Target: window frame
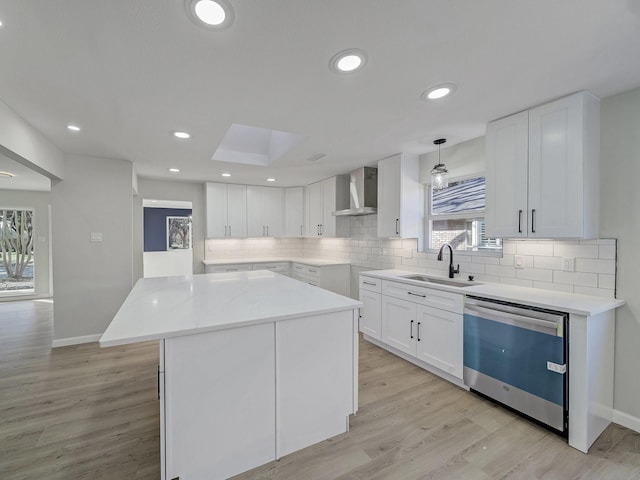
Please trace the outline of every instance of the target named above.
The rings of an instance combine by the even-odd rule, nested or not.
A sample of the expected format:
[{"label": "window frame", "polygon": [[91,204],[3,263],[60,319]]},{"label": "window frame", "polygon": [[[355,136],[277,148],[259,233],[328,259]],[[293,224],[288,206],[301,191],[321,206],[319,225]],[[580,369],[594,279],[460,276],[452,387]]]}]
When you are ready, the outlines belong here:
[{"label": "window frame", "polygon": [[[432,183],[425,183],[425,219],[424,224],[425,246],[424,251],[430,253],[438,253],[439,247],[435,248],[431,245],[432,239],[432,222],[435,220],[468,220],[474,218],[485,218],[485,209],[472,211],[466,213],[432,214]],[[466,255],[486,257],[502,258],[504,245],[498,250],[455,250],[456,255]],[[486,176],[484,172],[476,173],[450,178],[449,183],[464,181],[482,177],[485,178],[486,185]]]}]

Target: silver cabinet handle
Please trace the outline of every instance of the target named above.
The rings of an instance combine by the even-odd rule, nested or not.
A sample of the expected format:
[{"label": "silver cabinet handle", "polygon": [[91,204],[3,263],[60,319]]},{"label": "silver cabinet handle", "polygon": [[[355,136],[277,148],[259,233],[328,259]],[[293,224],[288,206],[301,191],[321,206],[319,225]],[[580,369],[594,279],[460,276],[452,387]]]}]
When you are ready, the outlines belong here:
[{"label": "silver cabinet handle", "polygon": [[413,293],[411,292],[407,292],[408,295],[411,295],[419,297],[426,298],[426,295],[422,295]]},{"label": "silver cabinet handle", "polygon": [[300,225],[300,236],[303,236],[303,225]]},{"label": "silver cabinet handle", "polygon": [[399,234],[399,219],[396,219],[396,234]]},{"label": "silver cabinet handle", "polygon": [[413,328],[414,320],[411,320],[410,323],[410,338],[412,339],[414,338],[413,333]]},{"label": "silver cabinet handle", "polygon": [[231,227],[229,224],[229,236],[231,237],[232,236],[231,231]]},{"label": "silver cabinet handle", "polygon": [[366,281],[361,282],[366,285],[374,286],[378,286],[376,285],[378,284],[369,282]]},{"label": "silver cabinet handle", "polygon": [[224,234],[225,238],[227,235],[227,227],[225,224],[224,229],[225,229]]},{"label": "silver cabinet handle", "polygon": [[531,232],[534,233],[535,233],[535,214],[536,210],[534,209],[532,209],[532,213],[531,215],[532,221]]},{"label": "silver cabinet handle", "polygon": [[417,325],[417,341],[421,341],[420,336],[420,328],[421,322],[418,322]]}]

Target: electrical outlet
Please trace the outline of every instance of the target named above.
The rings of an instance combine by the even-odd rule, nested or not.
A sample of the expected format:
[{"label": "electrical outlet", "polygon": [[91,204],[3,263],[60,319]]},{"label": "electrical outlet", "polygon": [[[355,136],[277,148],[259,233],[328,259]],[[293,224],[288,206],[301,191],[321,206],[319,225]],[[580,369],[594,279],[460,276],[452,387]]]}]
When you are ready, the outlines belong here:
[{"label": "electrical outlet", "polygon": [[575,271],[575,258],[573,257],[562,257],[562,271],[572,272]]},{"label": "electrical outlet", "polygon": [[93,242],[102,242],[103,240],[102,232],[91,232],[90,237],[90,241]]},{"label": "electrical outlet", "polygon": [[524,259],[522,255],[516,255],[514,259],[514,264],[515,268],[522,269],[524,268]]}]

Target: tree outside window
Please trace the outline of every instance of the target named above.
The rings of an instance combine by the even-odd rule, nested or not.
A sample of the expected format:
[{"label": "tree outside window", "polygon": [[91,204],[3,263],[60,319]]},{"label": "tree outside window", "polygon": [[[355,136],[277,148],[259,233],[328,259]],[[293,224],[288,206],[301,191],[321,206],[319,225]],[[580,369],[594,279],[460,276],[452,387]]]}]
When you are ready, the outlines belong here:
[{"label": "tree outside window", "polygon": [[0,209],[0,251],[2,259],[0,266],[0,290],[16,290],[33,289],[33,278],[34,274],[33,267],[34,243],[33,212],[29,210],[5,209]]}]

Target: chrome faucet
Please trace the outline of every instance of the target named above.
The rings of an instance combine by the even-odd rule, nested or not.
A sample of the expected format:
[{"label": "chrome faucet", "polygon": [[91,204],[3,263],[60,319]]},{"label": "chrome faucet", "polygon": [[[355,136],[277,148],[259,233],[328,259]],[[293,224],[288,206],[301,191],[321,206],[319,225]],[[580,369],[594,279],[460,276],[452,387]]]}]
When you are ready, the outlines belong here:
[{"label": "chrome faucet", "polygon": [[459,263],[456,269],[453,268],[453,249],[449,243],[444,243],[440,248],[437,258],[438,262],[443,260],[443,251],[445,247],[448,247],[450,252],[449,273],[449,278],[454,278],[454,274],[459,274],[460,272]]}]

